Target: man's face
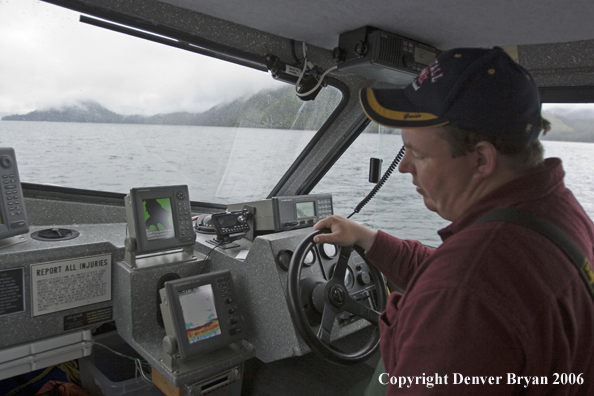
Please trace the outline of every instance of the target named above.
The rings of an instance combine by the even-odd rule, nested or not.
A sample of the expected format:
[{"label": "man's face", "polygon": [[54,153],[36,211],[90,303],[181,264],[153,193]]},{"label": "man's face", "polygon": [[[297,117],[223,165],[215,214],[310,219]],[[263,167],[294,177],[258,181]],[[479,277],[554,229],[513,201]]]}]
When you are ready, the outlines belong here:
[{"label": "man's face", "polygon": [[417,192],[422,195],[426,206],[429,210],[437,212],[444,219],[452,221],[461,216],[468,208],[472,202],[472,195],[473,191],[472,182],[475,166],[476,156],[468,155],[456,158],[452,158],[448,143],[438,135],[437,131],[443,129],[439,127],[430,127],[432,128],[408,129],[403,129],[401,135],[406,149],[405,154],[399,166],[399,172],[404,173],[411,173],[413,183],[417,188]]}]

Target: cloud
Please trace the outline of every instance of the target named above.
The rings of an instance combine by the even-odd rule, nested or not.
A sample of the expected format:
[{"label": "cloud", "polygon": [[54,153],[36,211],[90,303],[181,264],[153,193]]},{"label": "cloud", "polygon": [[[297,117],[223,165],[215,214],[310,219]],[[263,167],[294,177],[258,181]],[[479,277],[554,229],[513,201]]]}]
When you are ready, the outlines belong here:
[{"label": "cloud", "polygon": [[272,79],[268,74],[219,60],[88,25],[78,21],[80,14],[54,5],[32,0],[0,0],[0,50],[3,60],[0,64],[0,112],[21,113],[83,99],[93,99],[113,111],[126,114],[153,114],[180,111],[201,112],[217,104],[282,84]]}]

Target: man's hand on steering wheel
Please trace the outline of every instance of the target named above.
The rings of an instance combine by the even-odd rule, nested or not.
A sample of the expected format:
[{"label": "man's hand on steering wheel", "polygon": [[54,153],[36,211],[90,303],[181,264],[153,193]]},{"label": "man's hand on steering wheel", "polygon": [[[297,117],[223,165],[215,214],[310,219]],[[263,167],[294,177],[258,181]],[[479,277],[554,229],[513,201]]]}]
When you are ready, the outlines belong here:
[{"label": "man's hand on steering wheel", "polygon": [[361,247],[365,251],[369,250],[373,244],[377,235],[377,231],[371,229],[346,218],[336,215],[332,215],[320,221],[313,226],[313,230],[330,229],[330,233],[315,235],[314,242],[318,244],[328,243],[343,246],[352,246],[356,245]]},{"label": "man's hand on steering wheel", "polygon": [[[369,278],[374,284],[377,297],[377,311],[350,296],[345,281],[345,276],[348,270],[348,263],[353,247],[342,247],[331,279],[325,280],[316,276],[301,280],[301,271],[307,253],[312,249],[317,249],[314,242],[315,238],[330,235],[335,231],[339,238],[335,235],[333,241],[346,240],[339,235],[356,235],[349,232],[349,224],[355,223],[334,215],[334,230],[329,229],[321,229],[307,236],[297,247],[291,259],[288,272],[287,287],[288,307],[295,326],[297,330],[311,350],[329,361],[345,365],[359,363],[369,358],[379,347],[379,313],[384,309],[387,295],[382,275],[371,264],[366,261],[363,250],[358,246],[354,246],[361,257],[367,264],[370,272]],[[366,345],[357,351],[345,352],[334,347],[330,342],[333,325],[337,316],[343,312],[347,312],[367,320],[375,327]],[[311,327],[316,325],[309,322],[307,311],[312,307],[322,316],[317,330]],[[318,226],[323,223],[319,221]]]}]

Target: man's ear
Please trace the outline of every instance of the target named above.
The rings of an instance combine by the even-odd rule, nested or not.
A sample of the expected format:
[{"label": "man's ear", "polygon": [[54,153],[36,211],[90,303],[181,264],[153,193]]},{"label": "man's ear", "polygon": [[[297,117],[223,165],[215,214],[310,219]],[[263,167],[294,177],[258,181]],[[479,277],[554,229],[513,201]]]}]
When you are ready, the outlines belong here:
[{"label": "man's ear", "polygon": [[481,141],[475,145],[475,172],[474,177],[479,179],[483,179],[488,177],[492,175],[495,171],[497,166],[498,158],[498,153],[495,147],[489,142],[485,141]]}]

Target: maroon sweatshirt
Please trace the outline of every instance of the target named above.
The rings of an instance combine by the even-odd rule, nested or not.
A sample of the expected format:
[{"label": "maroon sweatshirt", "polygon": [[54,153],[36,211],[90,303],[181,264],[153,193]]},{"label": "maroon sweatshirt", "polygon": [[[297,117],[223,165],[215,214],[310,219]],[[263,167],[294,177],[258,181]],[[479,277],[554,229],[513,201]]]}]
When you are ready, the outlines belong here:
[{"label": "maroon sweatshirt", "polygon": [[575,267],[563,252],[547,238],[522,226],[501,222],[472,225],[478,218],[495,209],[509,207],[524,209],[551,221],[566,233],[587,257],[594,264],[594,225],[563,181],[564,173],[560,159],[546,159],[545,169],[508,183],[477,202],[461,217],[439,232],[444,244],[436,249],[425,247],[420,242],[398,239],[380,231],[374,244],[367,253],[367,258],[391,280],[406,289],[404,294],[392,293],[380,320],[381,350],[386,372],[376,380],[389,384],[387,395],[594,395],[594,303]]}]

